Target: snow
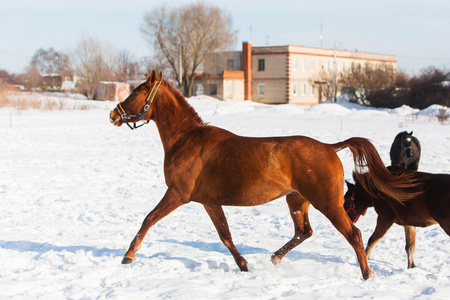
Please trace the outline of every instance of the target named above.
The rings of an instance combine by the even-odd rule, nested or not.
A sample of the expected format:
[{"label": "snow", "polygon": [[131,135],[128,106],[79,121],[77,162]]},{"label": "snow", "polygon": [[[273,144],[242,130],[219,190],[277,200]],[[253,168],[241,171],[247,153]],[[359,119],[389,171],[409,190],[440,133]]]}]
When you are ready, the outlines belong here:
[{"label": "snow", "polygon": [[[311,207],[310,219],[314,235],[293,250],[274,268],[269,257],[293,236],[293,227],[284,198],[258,207],[224,207],[235,244],[249,263],[249,272],[240,272],[231,255],[219,239],[212,224],[202,206],[193,202],[181,207],[151,228],[132,265],[121,265],[122,258],[145,216],[160,200],[166,189],[162,170],[163,152],[156,126],[152,123],[134,131],[125,126],[118,128],[109,124],[109,111],[116,103],[60,98],[56,100],[66,103],[63,110],[21,110],[0,108],[0,221],[0,298],[25,299],[296,299],[415,299],[447,299],[450,292],[450,239],[438,225],[417,229],[416,256],[417,269],[407,269],[403,228],[395,224],[375,248],[369,263],[377,277],[364,282],[352,248],[324,216]],[[412,131],[422,144],[422,156],[419,169],[427,172],[450,173],[450,146],[449,123],[440,124],[434,116],[443,108],[437,105],[421,111],[405,107],[394,109],[375,109],[347,103],[327,103],[311,107],[288,104],[272,106],[249,102],[221,102],[205,96],[188,99],[205,121],[244,136],[305,135],[331,144],[353,136],[367,137],[374,143],[385,163],[389,164],[389,149],[396,134],[401,131]],[[357,224],[366,243],[375,226],[376,215],[372,208]],[[345,170],[345,178],[350,180],[353,167],[352,157],[347,149],[339,152]],[[48,95],[40,97],[41,101],[57,101]],[[81,106],[91,109],[75,109]]]}]

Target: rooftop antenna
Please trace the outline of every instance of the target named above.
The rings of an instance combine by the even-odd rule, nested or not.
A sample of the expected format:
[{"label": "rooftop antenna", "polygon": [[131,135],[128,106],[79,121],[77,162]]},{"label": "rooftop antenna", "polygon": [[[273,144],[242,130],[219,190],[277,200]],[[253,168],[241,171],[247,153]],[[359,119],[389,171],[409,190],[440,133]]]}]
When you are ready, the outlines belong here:
[{"label": "rooftop antenna", "polygon": [[269,43],[269,39],[270,37],[267,33],[266,36],[266,44],[268,47]]},{"label": "rooftop antenna", "polygon": [[252,26],[250,26],[250,41],[252,41]]}]

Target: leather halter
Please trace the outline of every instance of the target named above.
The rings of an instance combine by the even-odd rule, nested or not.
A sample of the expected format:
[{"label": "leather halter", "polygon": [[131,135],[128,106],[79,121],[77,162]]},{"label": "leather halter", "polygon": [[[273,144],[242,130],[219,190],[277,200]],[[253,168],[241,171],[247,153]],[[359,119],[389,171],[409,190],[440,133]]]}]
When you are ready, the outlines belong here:
[{"label": "leather halter", "polygon": [[355,194],[353,191],[351,198],[350,205],[346,212],[347,214],[351,211],[357,215],[355,219],[351,221],[354,223],[356,223],[360,216],[361,215],[356,212],[354,201],[355,199]]},{"label": "leather halter", "polygon": [[[149,120],[144,120],[144,117],[150,106],[150,105],[153,101],[157,91],[161,83],[161,81],[157,81],[153,87],[147,98],[144,106],[139,114],[135,114],[133,115],[127,114],[120,103],[117,105],[117,109],[122,119],[131,130],[137,129],[138,128],[150,122]],[[132,119],[130,118],[139,118],[143,123],[139,124],[141,125],[137,125],[134,122],[132,127],[129,123],[128,120]]]}]

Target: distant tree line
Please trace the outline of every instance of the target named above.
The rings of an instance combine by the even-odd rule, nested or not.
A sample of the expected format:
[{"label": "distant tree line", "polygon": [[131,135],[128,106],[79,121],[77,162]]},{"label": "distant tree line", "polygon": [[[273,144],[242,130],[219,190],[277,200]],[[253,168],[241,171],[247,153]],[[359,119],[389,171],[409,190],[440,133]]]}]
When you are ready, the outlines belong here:
[{"label": "distant tree line", "polygon": [[90,99],[95,99],[95,93],[97,88],[97,84],[101,81],[117,81],[126,82],[134,79],[139,75],[145,74],[145,70],[141,70],[140,66],[145,65],[145,61],[137,61],[128,50],[123,50],[118,52],[114,52],[112,47],[105,45],[102,41],[92,38],[83,38],[78,44],[73,52],[69,54],[57,51],[52,48],[45,49],[43,48],[38,49],[32,57],[28,66],[24,73],[18,74],[10,74],[5,70],[0,70],[0,81],[12,85],[21,85],[27,90],[44,90],[59,91],[64,75],[72,71],[80,79],[75,87],[76,91],[85,95]]},{"label": "distant tree line", "polygon": [[367,97],[373,107],[382,107],[393,108],[405,105],[415,108],[422,109],[427,107],[433,104],[437,104],[450,107],[450,73],[434,67],[429,67],[422,70],[420,74],[411,76],[401,72],[397,73],[395,84],[387,88],[381,89],[376,89],[370,92]]},{"label": "distant tree line", "polygon": [[[450,106],[450,88],[449,81],[450,73],[442,69],[431,67],[424,69],[417,75],[409,75],[403,72],[395,72],[390,65],[375,65],[368,63],[365,65],[357,65],[351,71],[337,74],[336,90],[345,93],[350,93],[351,97],[355,97],[355,93],[362,92],[364,99],[362,103],[376,107],[380,107],[393,108],[405,105],[415,108],[423,109],[433,104],[438,104],[446,106]],[[318,74],[313,83],[319,83],[323,98],[327,99],[333,97],[332,92],[332,73],[323,71]]]},{"label": "distant tree line", "polygon": [[[90,99],[95,99],[97,86],[100,81],[115,81],[128,82],[132,80],[138,81],[151,70],[163,71],[166,79],[179,88],[185,96],[191,96],[194,81],[207,53],[230,49],[235,40],[231,24],[231,18],[216,6],[202,3],[194,3],[175,8],[169,8],[163,5],[148,12],[144,17],[141,32],[155,51],[154,57],[137,60],[127,49],[116,51],[111,46],[96,38],[83,38],[71,53],[63,53],[52,48],[36,50],[26,71],[21,74],[12,74],[0,69],[0,83],[23,85],[28,90],[57,90],[61,83],[56,81],[54,74],[62,74],[72,71],[80,78],[75,89]],[[433,104],[450,105],[449,92],[450,87],[442,83],[449,78],[445,71],[432,67],[422,70],[419,75],[408,75],[402,72],[395,72],[390,65],[377,65],[367,64],[354,66],[351,71],[337,74],[336,91],[350,90],[356,93],[361,91],[364,95],[366,102],[375,107],[397,107],[404,104],[417,108],[423,108]],[[332,74],[323,70],[311,83],[318,84],[321,96],[325,98],[332,98]]]},{"label": "distant tree line", "polygon": [[219,8],[215,6],[201,3],[195,3],[175,8],[169,8],[164,5],[149,12],[144,18],[141,32],[155,51],[155,55],[152,59],[145,58],[138,61],[128,50],[116,51],[109,45],[98,39],[88,37],[82,39],[71,53],[64,53],[51,48],[46,49],[42,48],[37,50],[33,56],[27,69],[23,74],[8,74],[5,70],[0,70],[0,82],[21,85],[27,90],[58,90],[62,83],[57,81],[55,75],[73,71],[79,79],[76,90],[91,99],[95,99],[97,86],[100,81],[118,81],[125,82],[133,80],[139,80],[153,69],[164,71],[165,77],[180,89],[184,95],[190,96],[198,68],[203,62],[207,53],[219,50],[227,50],[234,42],[230,17]]}]

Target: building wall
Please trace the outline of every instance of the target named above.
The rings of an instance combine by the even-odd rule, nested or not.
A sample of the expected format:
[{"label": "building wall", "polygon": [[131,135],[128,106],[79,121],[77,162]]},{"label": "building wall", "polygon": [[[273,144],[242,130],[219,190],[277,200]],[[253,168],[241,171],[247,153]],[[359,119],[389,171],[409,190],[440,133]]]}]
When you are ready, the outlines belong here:
[{"label": "building wall", "polygon": [[100,82],[98,83],[96,96],[97,100],[107,100],[116,101],[120,102],[126,99],[130,93],[130,85],[126,83],[118,82]]},{"label": "building wall", "polygon": [[[256,47],[252,49],[252,100],[257,102],[268,103],[286,103],[288,102],[286,89],[288,78],[286,71],[286,66],[288,54],[288,46],[279,46],[277,47]],[[264,70],[260,70],[259,65],[261,60],[264,60]],[[264,86],[264,94],[261,93],[261,86]]]},{"label": "building wall", "polygon": [[223,82],[223,95],[222,100],[227,101],[241,101],[245,100],[244,97],[244,80],[242,79],[224,79]]},{"label": "building wall", "polygon": [[[269,46],[267,47],[253,47],[252,54],[253,91],[252,96],[253,101],[268,103],[293,103],[311,105],[319,103],[319,85],[315,82],[320,78],[319,74],[323,72],[332,76],[333,72],[334,58],[334,49],[329,49],[293,46]],[[362,52],[337,50],[336,53],[336,68],[337,78],[341,73],[350,72],[352,68],[363,67],[368,63],[374,65],[387,65],[396,71],[396,57],[393,55],[388,55]],[[265,71],[258,70],[259,62],[262,58],[265,62]],[[258,89],[258,85],[264,85],[264,95],[262,95]]]},{"label": "building wall", "polygon": [[[320,86],[321,72],[331,79],[333,72],[334,61],[336,62],[336,75],[338,80],[342,73],[351,72],[352,68],[364,68],[366,64],[387,66],[396,72],[396,55],[390,55],[344,50],[337,50],[335,60],[334,56],[334,49],[327,49],[288,45],[284,46],[276,46],[254,47],[248,42],[243,42],[243,52],[235,51],[209,55],[205,62],[204,73],[209,80],[202,79],[205,84],[204,94],[217,97],[222,100],[249,100],[265,103],[291,103],[313,105],[326,100],[324,96],[320,100]],[[244,96],[241,97],[241,78],[228,78],[225,72],[237,72],[228,70],[243,70]],[[217,86],[217,95],[212,95],[209,90],[211,82]],[[242,56],[251,51],[250,66],[248,64],[249,56]],[[264,60],[264,70],[260,69],[260,60]],[[233,61],[231,67],[229,61]]]},{"label": "building wall", "polygon": [[218,52],[212,53],[206,56],[204,61],[202,65],[202,73],[219,75],[225,70],[242,70],[242,63],[241,59],[242,51],[230,51],[228,52]]}]

